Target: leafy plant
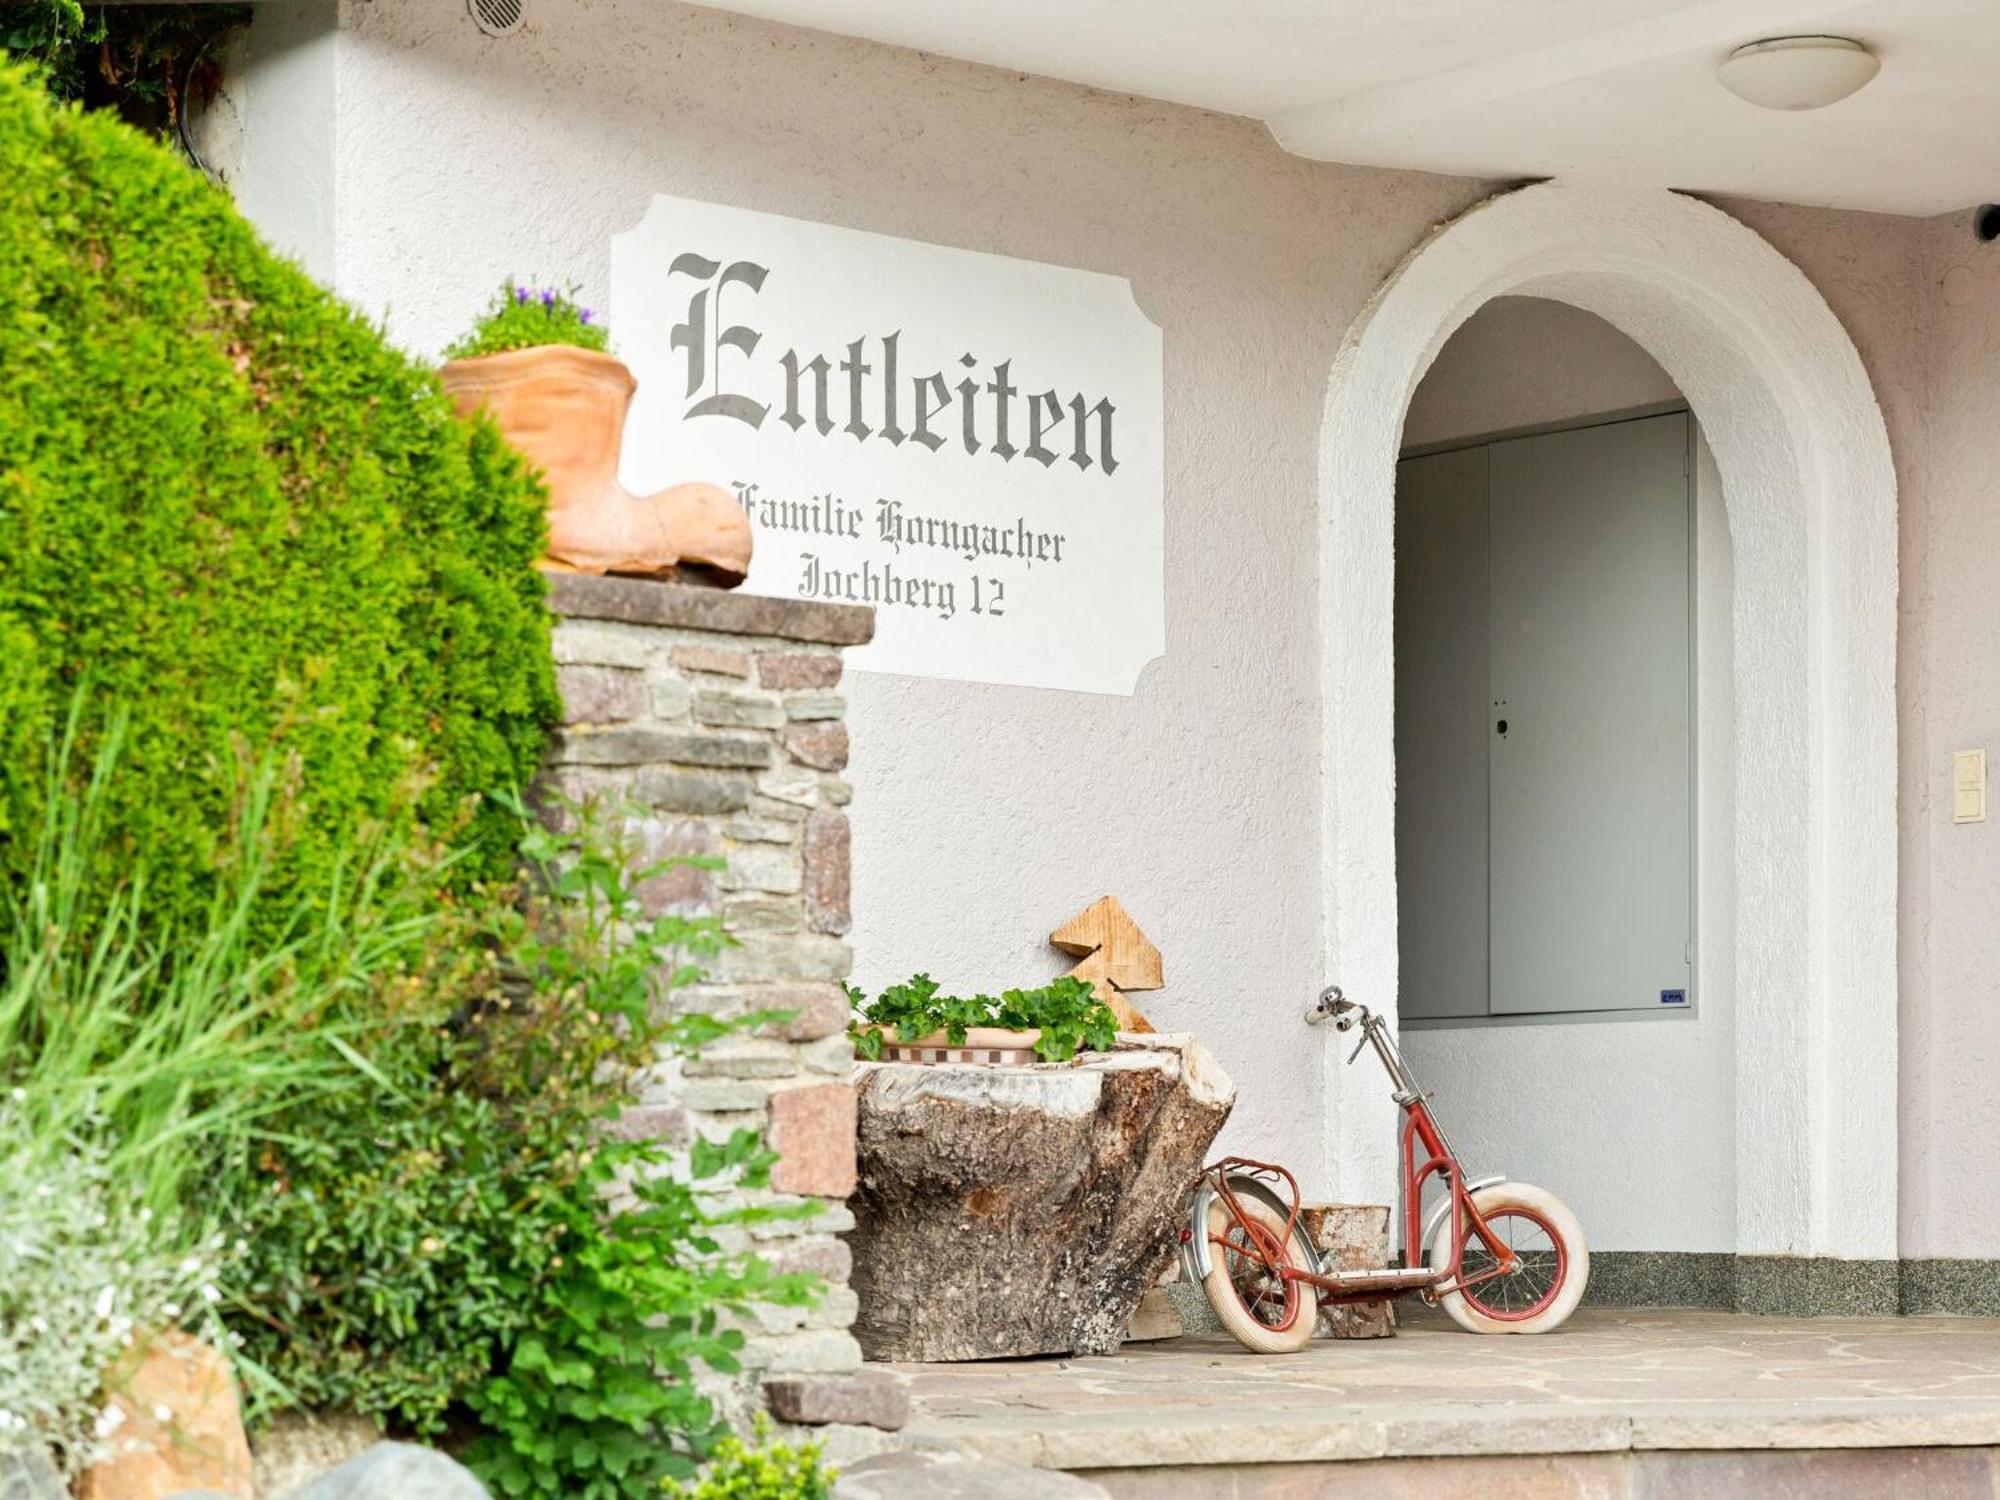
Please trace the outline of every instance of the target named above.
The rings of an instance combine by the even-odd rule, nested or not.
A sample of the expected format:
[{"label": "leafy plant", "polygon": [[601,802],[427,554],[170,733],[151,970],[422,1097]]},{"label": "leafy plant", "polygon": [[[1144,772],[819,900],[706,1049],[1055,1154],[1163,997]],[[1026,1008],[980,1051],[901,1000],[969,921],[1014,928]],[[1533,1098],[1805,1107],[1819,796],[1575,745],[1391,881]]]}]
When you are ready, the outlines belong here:
[{"label": "leafy plant", "polygon": [[[603,1137],[581,1157],[568,1191],[549,1200],[546,1215],[559,1227],[527,1326],[510,1341],[499,1374],[469,1392],[468,1405],[487,1431],[467,1455],[488,1486],[507,1496],[558,1494],[593,1500],[656,1492],[663,1478],[689,1470],[729,1429],[694,1383],[698,1366],[733,1374],[744,1335],[722,1319],[755,1303],[798,1306],[816,1295],[815,1278],[773,1275],[752,1253],[725,1254],[717,1231],[739,1229],[786,1212],[769,1208],[705,1209],[696,1189],[763,1189],[776,1159],[755,1130],[739,1129],[723,1142],[697,1140],[681,1173],[658,1142]],[[645,915],[637,887],[674,867],[717,861],[679,858],[634,871],[624,848],[598,837],[599,822],[585,809],[569,835],[535,829],[522,845],[539,872],[554,928],[529,923],[511,933],[512,947],[542,1006],[587,1022],[581,1029],[511,1018],[516,1083],[537,1114],[568,1094],[567,1128],[602,1123],[624,1098],[623,1083],[606,1090],[607,1063],[642,1065],[669,1051],[688,1058],[707,1042],[776,1018],[764,1011],[728,1021],[662,1006],[667,992],[702,976],[691,959],[711,955],[728,941],[716,919]],[[615,1194],[625,1200],[613,1215],[604,1206]]]},{"label": "leafy plant", "polygon": [[591,310],[575,301],[576,289],[532,288],[508,279],[469,333],[444,351],[446,359],[457,360],[545,345],[569,345],[600,352],[607,347],[608,331]]},{"label": "leafy plant", "polygon": [[218,1246],[206,1242],[189,1252],[175,1222],[152,1213],[113,1162],[118,1153],[100,1128],[51,1143],[24,1109],[25,1097],[17,1090],[0,1095],[0,1459],[38,1446],[50,1452],[63,1473],[73,1475],[116,1443],[115,1411],[104,1406],[103,1375],[142,1334],[177,1322],[202,1328],[216,1287]]},{"label": "leafy plant", "polygon": [[[666,1165],[658,1150],[622,1143],[601,1149],[580,1182],[591,1190],[565,1195],[567,1259],[552,1264],[531,1326],[513,1341],[504,1371],[470,1392],[469,1407],[488,1431],[467,1453],[472,1466],[496,1493],[513,1496],[566,1495],[592,1500],[657,1493],[663,1480],[684,1473],[728,1436],[729,1428],[694,1382],[698,1366],[734,1374],[744,1335],[721,1318],[754,1302],[791,1306],[809,1300],[814,1289],[806,1278],[774,1276],[754,1255],[724,1256],[715,1230],[748,1222],[769,1211],[702,1212],[689,1183],[672,1175],[634,1176]],[[763,1188],[774,1159],[751,1130],[699,1151],[691,1176],[698,1182],[728,1176],[736,1187]],[[615,1185],[627,1186],[638,1202],[607,1218],[600,1197]]]},{"label": "leafy plant", "polygon": [[544,491],[490,423],[461,424],[432,374],[264,245],[223,195],[154,142],[102,113],[58,108],[14,66],[0,66],[0,887],[21,881],[74,684],[88,675],[97,686],[77,738],[86,765],[114,707],[126,717],[126,757],[91,880],[101,891],[120,885],[135,853],[148,863],[148,920],[189,930],[204,922],[224,871],[239,766],[275,753],[295,792],[260,891],[258,925],[268,932],[302,890],[327,891],[359,824],[417,819],[473,848],[453,877],[507,879],[517,821],[487,795],[531,780],[557,707],[539,558],[545,533]]},{"label": "leafy plant", "polygon": [[248,4],[83,4],[78,0],[26,0],[0,11],[0,49],[31,63],[56,99],[113,107],[133,123],[162,129],[178,123],[185,109],[185,92],[211,94],[219,83],[218,44],[231,30],[250,21]]},{"label": "leafy plant", "polygon": [[665,1491],[670,1500],[830,1500],[838,1471],[824,1465],[822,1445],[814,1440],[796,1446],[774,1440],[768,1418],[760,1414],[755,1423],[754,1444],[732,1435],[721,1442],[696,1483],[668,1482]]},{"label": "leafy plant", "polygon": [[628,1095],[631,1070],[772,1018],[764,1013],[729,1021],[671,1010],[667,997],[727,940],[714,919],[645,914],[636,887],[684,860],[636,870],[615,830],[586,810],[566,835],[531,827],[520,836],[528,877],[509,891],[481,890],[459,905],[415,967],[371,998],[383,1025],[350,1041],[367,1062],[366,1083],[283,1119],[281,1137],[240,1162],[231,1191],[247,1243],[248,1274],[228,1311],[258,1375],[259,1403],[349,1406],[420,1434],[443,1431],[461,1405],[483,1429],[467,1456],[497,1494],[609,1497],[656,1493],[662,1476],[687,1470],[725,1431],[692,1378],[697,1367],[732,1370],[742,1336],[723,1319],[757,1301],[796,1304],[813,1294],[810,1278],[773,1276],[754,1256],[724,1253],[717,1231],[754,1222],[773,1210],[707,1213],[695,1191],[764,1184],[772,1159],[753,1130],[695,1148],[684,1165],[652,1140],[625,1140],[605,1127]]},{"label": "leafy plant", "polygon": [[996,998],[982,993],[967,999],[942,994],[929,975],[920,973],[908,981],[887,988],[871,1003],[857,987],[846,986],[856,1016],[848,1028],[858,1056],[872,1060],[881,1057],[884,1030],[892,1030],[900,1041],[907,1042],[942,1031],[951,1045],[963,1045],[969,1028],[990,1027],[1012,1030],[1040,1030],[1034,1051],[1046,1062],[1067,1061],[1081,1049],[1108,1050],[1116,1043],[1117,1020],[1088,983],[1065,975],[1036,990],[1009,989]]}]

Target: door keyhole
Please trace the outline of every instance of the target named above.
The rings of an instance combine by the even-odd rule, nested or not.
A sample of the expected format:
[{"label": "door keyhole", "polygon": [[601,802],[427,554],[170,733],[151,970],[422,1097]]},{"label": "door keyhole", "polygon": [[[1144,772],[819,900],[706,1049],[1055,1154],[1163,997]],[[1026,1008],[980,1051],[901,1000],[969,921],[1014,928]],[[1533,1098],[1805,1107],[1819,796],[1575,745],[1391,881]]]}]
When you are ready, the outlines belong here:
[{"label": "door keyhole", "polygon": [[1496,727],[1499,734],[1504,737],[1508,733],[1509,722],[1504,718],[1497,721]]}]

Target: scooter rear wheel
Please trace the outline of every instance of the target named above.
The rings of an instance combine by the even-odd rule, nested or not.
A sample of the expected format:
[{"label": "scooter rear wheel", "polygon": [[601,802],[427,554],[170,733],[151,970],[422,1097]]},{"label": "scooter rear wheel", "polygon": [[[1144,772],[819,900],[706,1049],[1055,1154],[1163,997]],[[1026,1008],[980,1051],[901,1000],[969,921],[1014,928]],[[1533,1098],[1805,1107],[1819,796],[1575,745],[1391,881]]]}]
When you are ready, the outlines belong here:
[{"label": "scooter rear wheel", "polygon": [[1280,1266],[1311,1272],[1318,1262],[1301,1226],[1295,1224],[1287,1237],[1285,1216],[1257,1199],[1239,1194],[1238,1201],[1249,1223],[1238,1223],[1224,1202],[1212,1202],[1207,1216],[1212,1266],[1202,1285],[1222,1327],[1253,1353],[1274,1354],[1297,1352],[1312,1339],[1317,1322],[1317,1291],[1311,1284],[1279,1275]]}]

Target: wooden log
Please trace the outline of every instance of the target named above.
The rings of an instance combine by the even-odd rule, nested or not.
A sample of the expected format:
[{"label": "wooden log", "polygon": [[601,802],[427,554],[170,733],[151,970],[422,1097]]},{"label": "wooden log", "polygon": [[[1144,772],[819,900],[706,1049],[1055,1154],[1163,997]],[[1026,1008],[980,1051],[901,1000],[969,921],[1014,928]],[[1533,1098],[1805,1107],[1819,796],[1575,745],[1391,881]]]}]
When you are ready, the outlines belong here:
[{"label": "wooden log", "polygon": [[[1363,1270],[1387,1266],[1391,1211],[1387,1206],[1304,1203],[1300,1209],[1301,1224],[1329,1270]],[[1353,1339],[1388,1337],[1396,1332],[1392,1302],[1386,1300],[1354,1304],[1321,1304],[1318,1336]]]},{"label": "wooden log", "polygon": [[1181,1317],[1171,1297],[1164,1286],[1155,1285],[1145,1290],[1124,1335],[1124,1343],[1160,1341],[1182,1337],[1185,1331]]},{"label": "wooden log", "polygon": [[853,1331],[869,1359],[951,1361],[1040,1354],[1105,1354],[1117,1348],[1139,1302],[1171,1260],[1197,1173],[1234,1100],[1233,1086],[1192,1036],[1123,1037],[1114,1053],[1086,1054],[1072,1064],[995,1069],[951,1065],[863,1064],[860,1069],[859,1187],[850,1202],[857,1223],[849,1238],[860,1311]]}]

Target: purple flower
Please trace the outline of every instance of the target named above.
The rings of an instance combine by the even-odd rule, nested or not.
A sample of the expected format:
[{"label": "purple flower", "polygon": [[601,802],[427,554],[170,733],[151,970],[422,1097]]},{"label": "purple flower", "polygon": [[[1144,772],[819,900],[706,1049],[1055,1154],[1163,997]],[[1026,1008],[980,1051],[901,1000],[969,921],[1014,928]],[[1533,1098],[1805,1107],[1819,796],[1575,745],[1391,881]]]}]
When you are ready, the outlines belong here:
[{"label": "purple flower", "polygon": [[542,304],[546,309],[552,309],[556,301],[556,292],[551,288],[546,288],[541,291],[540,297]]},{"label": "purple flower", "polygon": [[516,303],[525,304],[529,298],[529,292],[526,287],[516,286],[514,290]]},{"label": "purple flower", "polygon": [[594,314],[592,310],[588,308],[582,308],[579,314],[580,323],[587,326],[592,322]]}]

